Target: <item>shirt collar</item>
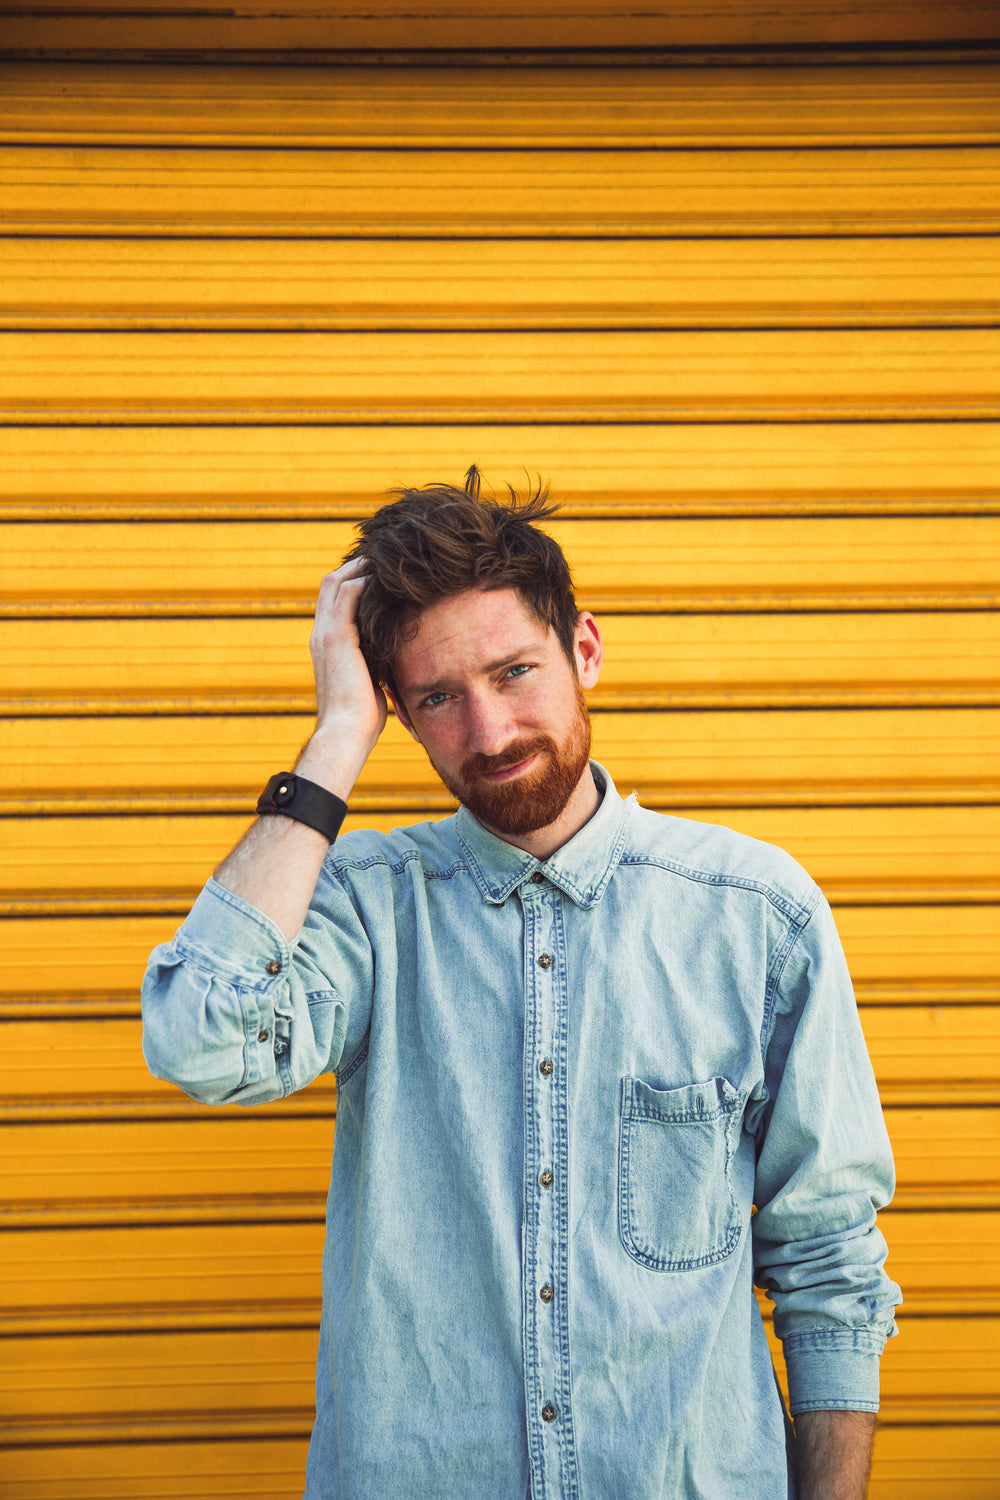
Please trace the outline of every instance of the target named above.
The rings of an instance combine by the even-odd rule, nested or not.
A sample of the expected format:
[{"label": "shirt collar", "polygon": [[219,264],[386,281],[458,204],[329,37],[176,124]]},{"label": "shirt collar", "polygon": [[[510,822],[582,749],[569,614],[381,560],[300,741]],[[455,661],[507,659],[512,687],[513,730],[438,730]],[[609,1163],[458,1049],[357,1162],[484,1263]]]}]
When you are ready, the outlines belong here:
[{"label": "shirt collar", "polygon": [[580,908],[591,908],[601,899],[625,849],[628,821],[636,793],[623,802],[608,772],[595,761],[589,762],[598,788],[604,787],[602,801],[590,821],[546,860],[541,860],[490,833],[463,805],[456,815],[456,832],[485,902],[501,905],[516,887],[538,870]]}]

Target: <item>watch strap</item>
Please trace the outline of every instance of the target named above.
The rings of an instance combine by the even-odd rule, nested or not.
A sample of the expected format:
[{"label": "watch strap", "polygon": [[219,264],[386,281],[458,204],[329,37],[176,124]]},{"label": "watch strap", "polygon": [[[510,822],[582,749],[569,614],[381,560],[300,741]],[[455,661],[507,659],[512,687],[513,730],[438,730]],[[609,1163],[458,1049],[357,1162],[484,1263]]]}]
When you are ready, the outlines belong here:
[{"label": "watch strap", "polygon": [[332,843],[335,839],[347,815],[347,804],[340,798],[326,789],[292,772],[281,772],[272,776],[260,796],[256,809],[258,814],[281,814],[301,822],[321,833]]}]

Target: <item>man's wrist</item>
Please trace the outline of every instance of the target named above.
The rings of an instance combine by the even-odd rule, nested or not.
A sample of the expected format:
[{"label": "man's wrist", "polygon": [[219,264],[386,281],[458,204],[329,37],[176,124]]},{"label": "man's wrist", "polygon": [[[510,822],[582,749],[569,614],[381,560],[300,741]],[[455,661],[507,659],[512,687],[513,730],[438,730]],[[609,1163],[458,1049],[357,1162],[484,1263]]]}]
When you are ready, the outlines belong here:
[{"label": "man's wrist", "polygon": [[347,815],[347,805],[345,800],[296,772],[280,772],[271,778],[261,794],[256,809],[258,815],[278,814],[302,823],[320,833],[332,844],[335,839]]},{"label": "man's wrist", "polygon": [[303,749],[295,765],[295,771],[339,798],[346,803],[373,748],[372,743],[358,741],[352,728],[332,723],[319,724]]}]

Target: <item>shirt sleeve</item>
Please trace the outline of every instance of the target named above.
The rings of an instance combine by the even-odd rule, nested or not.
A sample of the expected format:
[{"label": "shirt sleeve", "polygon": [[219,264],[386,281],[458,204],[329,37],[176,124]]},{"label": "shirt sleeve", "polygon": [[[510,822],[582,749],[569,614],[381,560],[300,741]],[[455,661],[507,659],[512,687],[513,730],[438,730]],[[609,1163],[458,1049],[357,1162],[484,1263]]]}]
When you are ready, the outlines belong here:
[{"label": "shirt sleeve", "polygon": [[372,948],[357,913],[336,881],[321,875],[323,914],[312,908],[302,930],[291,944],[267,916],[211,878],[173,940],[153,950],[142,987],[143,1052],[152,1075],[173,1082],[194,1099],[207,1104],[254,1104],[281,1098],[333,1069],[363,1041],[370,1021],[373,983]]},{"label": "shirt sleeve", "polygon": [[790,951],[776,991],[771,1035],[765,1057],[766,1106],[757,1166],[754,1235],[755,1276],[774,1300],[775,1331],[783,1343],[792,1415],[816,1409],[877,1411],[879,1395],[879,1359],[887,1338],[895,1333],[893,1310],[902,1295],[883,1271],[887,1245],[876,1223],[877,1210],[890,1201],[894,1187],[892,1155],[841,943],[828,905],[822,898]]}]

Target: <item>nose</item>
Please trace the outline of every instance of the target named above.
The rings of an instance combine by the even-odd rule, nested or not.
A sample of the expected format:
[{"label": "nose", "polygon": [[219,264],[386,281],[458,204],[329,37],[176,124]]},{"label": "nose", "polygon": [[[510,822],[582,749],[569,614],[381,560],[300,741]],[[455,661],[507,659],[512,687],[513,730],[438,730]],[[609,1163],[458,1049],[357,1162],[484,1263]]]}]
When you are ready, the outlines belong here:
[{"label": "nose", "polygon": [[487,692],[477,692],[470,695],[467,705],[467,752],[490,756],[499,754],[509,746],[517,736],[517,726],[512,720],[507,706],[500,695]]}]

